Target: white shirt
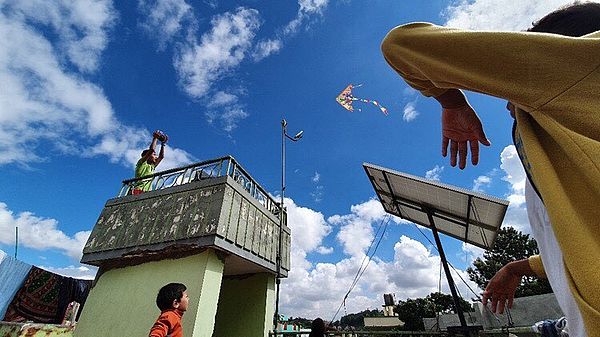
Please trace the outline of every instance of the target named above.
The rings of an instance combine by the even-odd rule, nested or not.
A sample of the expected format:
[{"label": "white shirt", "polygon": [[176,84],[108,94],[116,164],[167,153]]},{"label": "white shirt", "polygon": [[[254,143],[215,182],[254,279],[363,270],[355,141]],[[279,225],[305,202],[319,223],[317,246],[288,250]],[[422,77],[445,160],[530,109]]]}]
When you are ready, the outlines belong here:
[{"label": "white shirt", "polygon": [[547,277],[565,317],[567,318],[567,324],[569,337],[583,337],[587,336],[580,311],[571,293],[567,280],[561,251],[551,226],[547,212],[543,203],[531,185],[528,178],[526,182],[525,193],[528,216],[533,236],[536,240]]}]

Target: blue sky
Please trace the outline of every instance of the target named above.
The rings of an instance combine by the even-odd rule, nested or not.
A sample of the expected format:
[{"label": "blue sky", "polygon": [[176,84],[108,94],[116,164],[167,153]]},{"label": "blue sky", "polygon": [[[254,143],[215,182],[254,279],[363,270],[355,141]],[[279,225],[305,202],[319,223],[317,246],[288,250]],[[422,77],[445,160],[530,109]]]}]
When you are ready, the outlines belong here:
[{"label": "blue sky", "polygon": [[[80,252],[106,200],[117,195],[122,180],[133,176],[133,166],[155,129],[163,130],[171,136],[162,169],[232,154],[272,195],[280,194],[280,119],[287,118],[290,134],[304,129],[304,139],[287,147],[287,193],[292,233],[292,269],[282,291],[282,312],[289,315],[311,317],[331,315],[339,305],[384,214],[361,165],[368,162],[509,199],[511,203],[505,224],[529,232],[523,201],[524,176],[510,139],[511,120],[500,100],[469,93],[468,98],[481,116],[491,147],[482,149],[479,166],[459,171],[440,156],[440,110],[436,102],[410,90],[385,62],[378,47],[386,32],[397,25],[413,21],[425,21],[462,28],[497,30],[520,30],[566,1],[439,1],[366,1],[334,0],[262,1],[173,0],[112,2],[107,0],[57,1],[6,1],[0,2],[0,191],[0,248],[10,254],[14,253],[14,226],[20,227],[19,259],[68,275],[93,277],[95,270],[79,264]],[[437,288],[439,257],[413,225],[392,220],[376,256],[346,303],[348,312],[381,306],[383,292],[394,292],[399,299],[426,295]],[[347,112],[334,101],[338,93],[349,84],[364,84],[355,90],[355,96],[376,99],[389,110],[389,117],[370,105],[356,104],[363,111]],[[461,271],[480,251],[451,239],[443,239],[450,261]]]}]

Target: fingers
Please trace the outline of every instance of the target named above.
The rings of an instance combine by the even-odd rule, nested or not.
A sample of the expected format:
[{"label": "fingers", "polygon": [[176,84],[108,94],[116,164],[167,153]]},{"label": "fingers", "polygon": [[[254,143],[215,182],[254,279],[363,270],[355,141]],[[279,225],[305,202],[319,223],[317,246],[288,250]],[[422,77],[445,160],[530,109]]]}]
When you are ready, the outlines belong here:
[{"label": "fingers", "polygon": [[451,139],[450,143],[450,147],[451,151],[450,156],[450,162],[452,167],[455,167],[457,163],[458,144],[459,143]]},{"label": "fingers", "polygon": [[514,296],[514,292],[513,295],[509,296],[508,301],[507,307],[510,309],[512,309],[513,302]]},{"label": "fingers", "polygon": [[467,142],[459,142],[458,145],[459,163],[459,167],[460,169],[464,169],[466,165],[467,151]]},{"label": "fingers", "polygon": [[491,292],[490,292],[486,290],[482,294],[482,303],[484,306],[487,305],[488,299],[489,298],[491,297]]},{"label": "fingers", "polygon": [[490,146],[491,144],[491,143],[487,138],[487,137],[484,132],[482,126],[478,131],[478,138],[481,143],[486,146]]},{"label": "fingers", "polygon": [[469,141],[470,148],[471,154],[471,161],[472,165],[477,165],[479,160],[479,142],[477,141]]},{"label": "fingers", "polygon": [[506,297],[502,296],[498,298],[498,312],[499,314],[503,314],[504,313],[504,309],[506,304]]},{"label": "fingers", "polygon": [[445,157],[447,156],[447,150],[449,143],[449,138],[444,136],[443,135],[442,146],[442,156]]}]

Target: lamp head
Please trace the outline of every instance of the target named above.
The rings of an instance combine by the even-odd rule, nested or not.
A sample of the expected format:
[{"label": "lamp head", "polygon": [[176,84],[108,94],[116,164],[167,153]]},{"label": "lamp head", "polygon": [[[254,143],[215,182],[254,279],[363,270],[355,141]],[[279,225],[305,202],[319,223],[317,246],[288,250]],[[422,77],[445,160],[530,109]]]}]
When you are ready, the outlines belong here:
[{"label": "lamp head", "polygon": [[298,132],[294,137],[295,140],[297,140],[301,138],[302,138],[303,134],[304,131],[302,130]]}]

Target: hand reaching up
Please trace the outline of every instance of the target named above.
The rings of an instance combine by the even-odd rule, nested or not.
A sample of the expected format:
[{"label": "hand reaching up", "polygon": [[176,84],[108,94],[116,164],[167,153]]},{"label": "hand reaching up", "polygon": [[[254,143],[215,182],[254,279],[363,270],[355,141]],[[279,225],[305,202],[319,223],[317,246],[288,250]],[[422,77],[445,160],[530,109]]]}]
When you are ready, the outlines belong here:
[{"label": "hand reaching up", "polygon": [[443,108],[442,113],[442,156],[447,157],[448,144],[450,147],[450,162],[453,167],[457,165],[457,154],[460,169],[464,169],[466,165],[466,160],[468,151],[467,142],[471,153],[471,164],[477,165],[479,158],[479,143],[489,147],[490,143],[485,134],[480,120],[476,113],[467,102],[465,105],[455,108]]}]

